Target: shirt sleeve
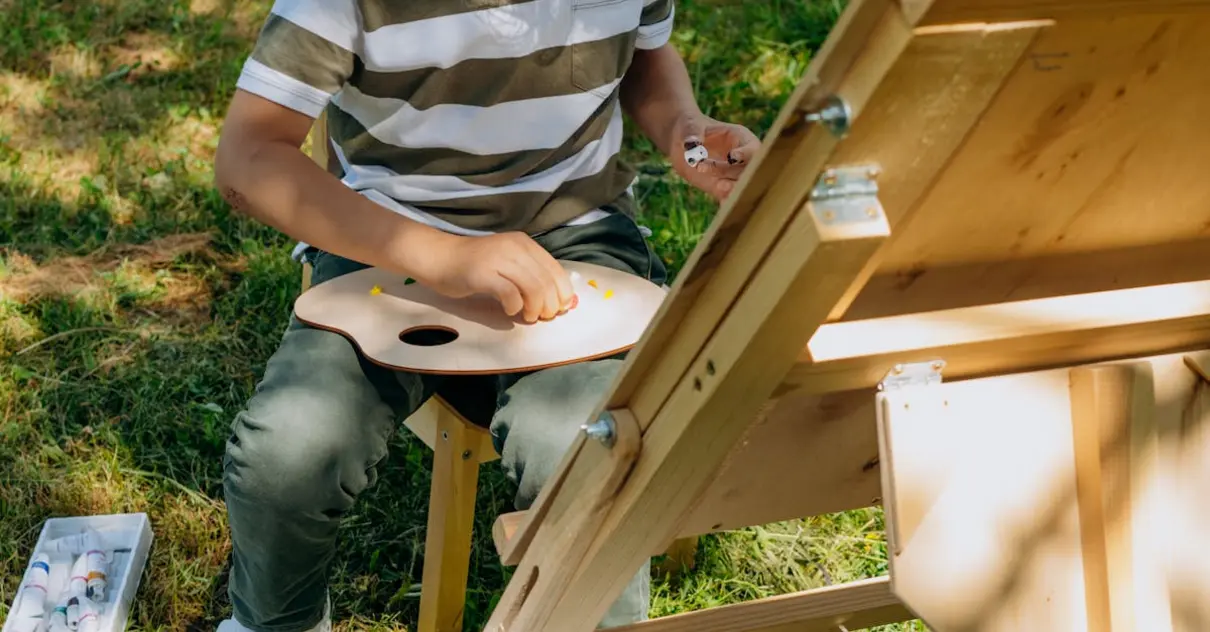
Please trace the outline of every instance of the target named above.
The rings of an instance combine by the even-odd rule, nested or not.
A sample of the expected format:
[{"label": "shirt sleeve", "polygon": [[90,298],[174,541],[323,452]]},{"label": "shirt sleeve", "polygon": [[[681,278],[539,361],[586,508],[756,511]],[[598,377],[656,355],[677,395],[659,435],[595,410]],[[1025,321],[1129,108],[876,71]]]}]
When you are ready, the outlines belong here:
[{"label": "shirt sleeve", "polygon": [[354,0],[275,0],[250,56],[244,64],[237,87],[314,118],[318,117],[330,100],[344,85],[353,72],[355,59],[361,40],[360,22]]},{"label": "shirt sleeve", "polygon": [[675,15],[675,0],[645,0],[641,16],[636,44],[637,48],[647,50],[659,48],[668,42],[673,28]]}]

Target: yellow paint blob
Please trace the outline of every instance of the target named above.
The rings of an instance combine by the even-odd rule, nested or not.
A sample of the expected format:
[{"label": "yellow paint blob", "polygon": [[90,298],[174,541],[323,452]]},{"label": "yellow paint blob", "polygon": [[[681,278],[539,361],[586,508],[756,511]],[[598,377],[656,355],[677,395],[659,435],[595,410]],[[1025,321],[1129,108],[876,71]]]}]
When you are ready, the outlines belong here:
[{"label": "yellow paint blob", "polygon": [[604,294],[604,298],[607,299],[611,298],[613,295],[613,290],[607,290]]},{"label": "yellow paint blob", "polygon": [[381,294],[382,290],[381,286],[375,285],[370,291],[371,296],[372,295],[377,295]]}]

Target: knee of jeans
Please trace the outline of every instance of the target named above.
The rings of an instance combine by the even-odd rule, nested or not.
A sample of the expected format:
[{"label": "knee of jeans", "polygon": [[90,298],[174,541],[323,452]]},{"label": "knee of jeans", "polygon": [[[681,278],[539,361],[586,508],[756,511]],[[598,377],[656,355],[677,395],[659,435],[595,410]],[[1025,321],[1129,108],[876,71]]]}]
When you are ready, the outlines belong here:
[{"label": "knee of jeans", "polygon": [[381,447],[359,445],[360,439],[352,433],[343,431],[347,426],[346,411],[303,396],[289,401],[280,399],[268,402],[254,398],[247,410],[240,413],[235,422],[233,435],[227,446],[227,464],[224,475],[229,494],[236,494],[243,502],[277,510],[302,512],[344,510],[355,495],[367,485],[365,470],[367,450],[385,451],[385,438]]},{"label": "knee of jeans", "polygon": [[493,420],[492,431],[502,449],[502,464],[511,477],[521,483],[521,497],[535,492],[554,471],[579,431],[602,401],[622,365],[622,360],[608,359],[569,365],[543,370],[524,377],[506,391],[501,398],[502,403]]}]

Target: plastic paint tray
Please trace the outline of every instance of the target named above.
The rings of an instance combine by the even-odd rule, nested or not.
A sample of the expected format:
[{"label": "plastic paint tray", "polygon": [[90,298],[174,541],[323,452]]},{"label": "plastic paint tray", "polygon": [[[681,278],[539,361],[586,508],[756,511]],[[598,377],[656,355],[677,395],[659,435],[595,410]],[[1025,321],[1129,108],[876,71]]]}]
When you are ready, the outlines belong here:
[{"label": "plastic paint tray", "polygon": [[[105,550],[125,549],[111,554],[108,566],[108,580],[98,626],[98,632],[118,632],[126,629],[130,610],[152,545],[153,534],[148,516],[143,513],[52,518],[45,522],[34,549],[26,559],[22,574],[22,582],[27,568],[36,554],[47,553],[50,557],[49,595],[45,616],[48,622],[50,612],[67,586],[72,554],[49,551],[48,543],[61,537],[79,534],[90,528],[100,533]],[[16,632],[20,629],[15,620],[15,608],[20,597],[20,583],[17,592],[9,606],[9,614],[0,632]]]}]

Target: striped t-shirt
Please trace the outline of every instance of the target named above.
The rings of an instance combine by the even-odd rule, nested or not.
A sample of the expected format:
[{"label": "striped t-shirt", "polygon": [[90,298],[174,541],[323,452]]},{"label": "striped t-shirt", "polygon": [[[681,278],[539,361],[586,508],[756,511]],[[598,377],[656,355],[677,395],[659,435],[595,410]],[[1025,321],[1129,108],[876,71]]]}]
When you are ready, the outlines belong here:
[{"label": "striped t-shirt", "polygon": [[449,232],[472,235],[517,230],[535,234],[563,225],[586,222],[613,212],[633,213],[628,188],[635,173],[618,160],[624,131],[617,89],[636,49],[656,49],[668,41],[674,17],[674,0],[276,0],[237,86],[314,118],[327,110],[333,171],[347,186],[395,212]]}]

